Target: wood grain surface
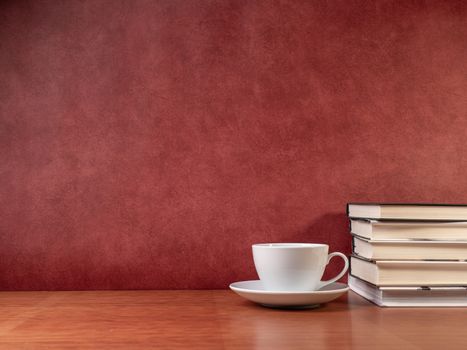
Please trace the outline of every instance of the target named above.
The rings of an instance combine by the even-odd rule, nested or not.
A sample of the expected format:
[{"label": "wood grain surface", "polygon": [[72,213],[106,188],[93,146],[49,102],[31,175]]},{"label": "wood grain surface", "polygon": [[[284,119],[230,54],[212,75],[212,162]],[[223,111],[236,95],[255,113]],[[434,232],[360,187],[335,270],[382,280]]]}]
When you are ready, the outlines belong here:
[{"label": "wood grain surface", "polygon": [[441,349],[467,349],[467,314],[466,309],[443,309],[439,308],[413,309],[379,308],[352,293],[318,309],[297,311],[267,309],[245,301],[230,291],[135,291],[61,292],[0,292],[0,349],[233,349]]}]

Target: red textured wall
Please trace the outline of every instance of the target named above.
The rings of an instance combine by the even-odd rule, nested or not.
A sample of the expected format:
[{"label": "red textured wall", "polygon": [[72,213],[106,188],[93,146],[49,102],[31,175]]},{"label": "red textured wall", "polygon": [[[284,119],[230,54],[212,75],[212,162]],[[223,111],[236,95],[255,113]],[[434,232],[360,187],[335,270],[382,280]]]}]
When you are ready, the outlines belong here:
[{"label": "red textured wall", "polygon": [[333,250],[350,251],[344,205],[349,201],[388,201],[467,202],[467,5],[462,1],[173,1],[2,1],[0,12],[0,290],[52,289],[224,288],[232,281],[255,278],[249,245],[256,242],[328,242]]}]

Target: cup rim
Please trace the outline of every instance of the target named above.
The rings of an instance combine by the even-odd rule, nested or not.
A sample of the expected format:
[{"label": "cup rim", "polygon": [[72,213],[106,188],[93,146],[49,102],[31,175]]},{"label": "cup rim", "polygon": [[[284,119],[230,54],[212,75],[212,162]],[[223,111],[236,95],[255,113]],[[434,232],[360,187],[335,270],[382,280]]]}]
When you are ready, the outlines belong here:
[{"label": "cup rim", "polygon": [[326,247],[330,247],[326,244],[322,243],[259,243],[251,245],[254,248],[258,248],[279,249],[302,249],[311,248]]}]

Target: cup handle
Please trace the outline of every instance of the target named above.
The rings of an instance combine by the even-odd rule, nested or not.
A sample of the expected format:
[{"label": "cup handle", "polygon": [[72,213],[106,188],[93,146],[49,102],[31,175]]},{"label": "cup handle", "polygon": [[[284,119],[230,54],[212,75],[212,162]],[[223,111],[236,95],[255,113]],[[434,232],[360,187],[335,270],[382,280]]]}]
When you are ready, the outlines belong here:
[{"label": "cup handle", "polygon": [[331,279],[325,281],[321,281],[319,285],[319,289],[323,287],[340,279],[347,271],[349,267],[349,263],[348,258],[342,253],[338,252],[334,252],[330,254],[329,253],[327,260],[326,266],[328,265],[330,261],[334,256],[337,256],[341,257],[344,261],[345,265],[341,272],[335,277]]}]

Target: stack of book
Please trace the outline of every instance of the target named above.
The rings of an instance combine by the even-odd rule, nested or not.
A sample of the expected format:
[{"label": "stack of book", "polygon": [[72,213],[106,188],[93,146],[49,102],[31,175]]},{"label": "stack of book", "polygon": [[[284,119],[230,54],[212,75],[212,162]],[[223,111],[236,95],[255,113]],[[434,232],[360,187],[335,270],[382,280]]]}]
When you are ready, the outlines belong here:
[{"label": "stack of book", "polygon": [[353,243],[349,281],[349,285],[352,290],[380,306],[408,306],[413,307],[436,306],[467,306],[467,205],[415,204],[387,204],[349,203],[347,207]]}]

